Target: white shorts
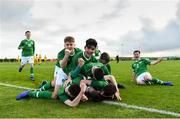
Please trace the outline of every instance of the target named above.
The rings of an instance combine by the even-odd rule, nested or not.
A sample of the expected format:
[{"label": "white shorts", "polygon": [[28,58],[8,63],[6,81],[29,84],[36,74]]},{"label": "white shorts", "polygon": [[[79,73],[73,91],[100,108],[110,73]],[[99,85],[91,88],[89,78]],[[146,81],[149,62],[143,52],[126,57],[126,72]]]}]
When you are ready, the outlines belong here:
[{"label": "white shorts", "polygon": [[56,66],[55,67],[54,76],[56,80],[55,81],[55,85],[57,85],[62,86],[65,80],[67,80],[68,76],[66,75],[62,69],[63,68],[60,68]]},{"label": "white shorts", "polygon": [[150,73],[149,72],[145,72],[141,74],[136,78],[136,82],[139,84],[145,84],[144,82],[144,78],[147,74],[149,78],[150,77],[152,80],[152,77]]},{"label": "white shorts", "polygon": [[21,61],[21,65],[24,65],[28,63],[30,64],[34,64],[34,57],[32,56],[28,56],[26,57],[22,56]]}]

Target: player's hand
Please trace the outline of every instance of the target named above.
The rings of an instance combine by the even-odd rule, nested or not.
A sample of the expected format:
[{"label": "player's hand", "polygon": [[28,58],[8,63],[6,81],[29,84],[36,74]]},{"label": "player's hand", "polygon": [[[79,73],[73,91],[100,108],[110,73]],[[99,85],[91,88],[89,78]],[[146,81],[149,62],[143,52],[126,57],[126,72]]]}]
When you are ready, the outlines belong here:
[{"label": "player's hand", "polygon": [[81,82],[80,84],[81,92],[85,93],[83,92],[85,92],[87,87],[85,83]]},{"label": "player's hand", "polygon": [[65,87],[70,83],[72,83],[72,81],[71,77],[67,77],[69,78],[64,82],[63,87]]},{"label": "player's hand", "polygon": [[120,101],[122,100],[120,96],[118,90],[115,94],[115,96],[119,102]]},{"label": "player's hand", "polygon": [[89,100],[88,99],[86,95],[83,95],[81,99],[81,101],[85,102],[85,101]]},{"label": "player's hand", "polygon": [[65,49],[65,54],[66,56],[70,56],[71,51],[69,49]]},{"label": "player's hand", "polygon": [[78,62],[79,67],[82,67],[84,65],[84,61],[81,57],[80,59],[79,57]]}]

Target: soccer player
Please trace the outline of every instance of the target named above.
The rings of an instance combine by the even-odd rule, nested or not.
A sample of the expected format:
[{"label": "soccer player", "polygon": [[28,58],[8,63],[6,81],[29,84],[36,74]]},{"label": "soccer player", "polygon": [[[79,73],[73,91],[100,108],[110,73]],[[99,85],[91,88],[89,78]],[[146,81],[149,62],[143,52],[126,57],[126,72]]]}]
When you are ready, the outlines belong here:
[{"label": "soccer player", "polygon": [[[77,53],[73,58],[72,62],[72,66],[70,70],[71,71],[73,71],[78,68],[77,73],[78,71],[77,75],[78,74],[80,69],[82,68],[78,67],[79,61],[80,59],[83,60],[84,63],[82,64],[86,64],[92,62],[97,62],[98,60],[93,55],[95,52],[97,45],[97,41],[95,39],[89,38],[90,39],[86,40],[86,44],[84,48],[84,51],[82,52]],[[67,85],[67,84],[72,82],[72,80],[70,76],[67,81],[66,79],[64,86],[65,85]]]},{"label": "soccer player", "polygon": [[21,72],[24,66],[28,63],[29,63],[31,67],[30,70],[30,78],[33,82],[34,80],[34,61],[33,57],[35,52],[35,43],[31,38],[31,33],[30,31],[26,31],[25,33],[26,39],[22,40],[18,48],[18,49],[22,49],[21,65],[19,68],[19,72]]},{"label": "soccer player", "polygon": [[157,59],[159,60],[153,61],[148,60],[150,59],[145,59],[140,57],[140,52],[141,51],[137,50],[133,52],[134,58],[135,61],[134,61],[132,65],[133,73],[132,75],[133,79],[134,80],[135,80],[137,84],[142,85],[146,84],[149,85],[156,84],[170,86],[174,85],[170,82],[165,82],[161,80],[160,80],[157,78],[152,77],[150,73],[149,73],[147,69],[147,65],[155,65],[161,62],[162,60],[162,58]]},{"label": "soccer player", "polygon": [[64,82],[64,81],[68,79],[68,75],[71,70],[73,65],[72,64],[73,61],[72,60],[75,55],[80,52],[81,52],[83,51],[78,48],[75,48],[75,39],[71,36],[67,36],[66,38],[65,36],[64,42],[64,46],[65,48],[58,53],[57,62],[55,66],[54,77],[55,78],[51,81],[46,82],[44,83],[43,81],[43,84],[40,89],[41,91],[48,90],[50,88],[54,87],[54,92],[53,90],[52,98],[57,98],[58,91],[60,87],[61,87]]},{"label": "soccer player", "polygon": [[[71,84],[66,87],[60,87],[60,89],[58,91],[58,96],[61,101],[67,105],[73,107],[77,106],[80,102],[80,101],[82,98],[85,92],[87,86],[85,85],[87,84],[81,83],[80,86],[75,84]],[[26,91],[20,94],[16,97],[16,100],[21,100],[29,97],[34,98],[38,98],[49,99],[47,98],[51,99],[52,92],[48,91],[41,91],[37,90],[33,91],[34,90],[30,90]]]}]

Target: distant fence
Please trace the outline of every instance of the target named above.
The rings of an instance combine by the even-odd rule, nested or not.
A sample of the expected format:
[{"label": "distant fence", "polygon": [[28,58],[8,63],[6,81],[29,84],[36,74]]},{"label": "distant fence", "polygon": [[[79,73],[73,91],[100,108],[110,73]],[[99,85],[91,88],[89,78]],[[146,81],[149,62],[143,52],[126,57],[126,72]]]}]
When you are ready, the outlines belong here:
[{"label": "distant fence", "polygon": [[[124,61],[129,61],[133,59],[133,57],[119,57],[119,60]],[[163,57],[163,59],[168,60],[180,60],[180,57]],[[160,57],[141,57],[143,58],[147,58],[151,60],[156,60]],[[111,61],[116,60],[116,59],[117,58],[113,57],[112,56]]]}]

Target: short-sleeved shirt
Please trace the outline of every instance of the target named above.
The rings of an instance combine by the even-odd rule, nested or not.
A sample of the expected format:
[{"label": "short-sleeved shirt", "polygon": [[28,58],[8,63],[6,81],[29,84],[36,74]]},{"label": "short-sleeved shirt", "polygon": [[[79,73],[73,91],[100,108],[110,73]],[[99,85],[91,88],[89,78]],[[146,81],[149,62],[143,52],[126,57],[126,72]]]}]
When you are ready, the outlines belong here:
[{"label": "short-sleeved shirt", "polygon": [[19,46],[18,47],[18,48],[22,48],[22,56],[26,57],[29,56],[33,56],[35,52],[35,42],[31,39],[25,39],[23,40],[22,40]]},{"label": "short-sleeved shirt", "polygon": [[[73,61],[72,60],[75,55],[80,52],[82,52],[82,50],[78,48],[75,48],[74,50],[74,54],[69,56],[68,59],[67,66],[63,69],[66,74],[67,74],[74,68]],[[61,59],[62,61],[65,55],[65,49],[64,49],[62,50],[58,53],[58,54],[56,66],[61,67],[59,62]]]},{"label": "short-sleeved shirt", "polygon": [[138,76],[143,73],[146,72],[147,72],[147,65],[150,65],[151,61],[148,59],[143,59],[145,58],[141,59],[137,61],[133,62],[132,67],[136,76]]}]

